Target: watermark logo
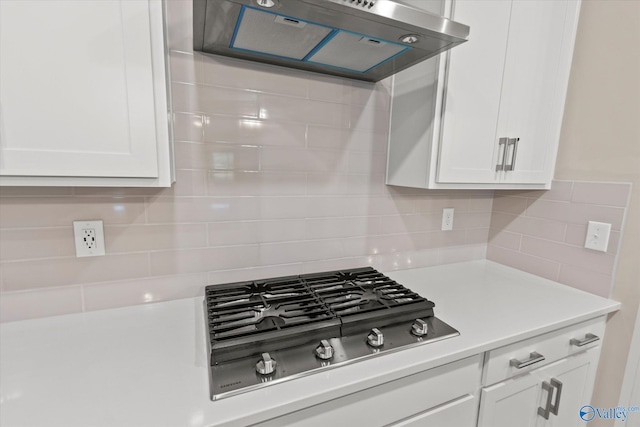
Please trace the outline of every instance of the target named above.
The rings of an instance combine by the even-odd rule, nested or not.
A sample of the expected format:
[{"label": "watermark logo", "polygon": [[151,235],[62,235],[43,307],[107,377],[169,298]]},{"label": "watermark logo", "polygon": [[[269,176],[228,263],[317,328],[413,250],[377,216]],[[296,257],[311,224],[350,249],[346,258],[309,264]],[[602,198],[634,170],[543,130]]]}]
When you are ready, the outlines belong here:
[{"label": "watermark logo", "polygon": [[629,413],[640,412],[640,406],[635,406],[625,407],[621,406],[608,408],[595,408],[589,405],[585,405],[579,409],[579,415],[582,420],[589,422],[596,418],[603,419],[617,419],[623,422],[628,418]]},{"label": "watermark logo", "polygon": [[583,420],[588,422],[593,420],[594,419],[596,414],[595,410],[592,406],[588,405],[586,405],[581,408],[579,412],[580,416]]}]

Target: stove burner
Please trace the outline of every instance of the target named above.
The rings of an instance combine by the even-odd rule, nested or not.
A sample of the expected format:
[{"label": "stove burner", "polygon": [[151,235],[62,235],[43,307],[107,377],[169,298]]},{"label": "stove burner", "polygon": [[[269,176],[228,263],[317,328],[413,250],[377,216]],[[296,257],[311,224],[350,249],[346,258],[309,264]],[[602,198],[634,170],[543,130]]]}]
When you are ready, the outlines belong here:
[{"label": "stove burner", "polygon": [[213,400],[322,369],[330,369],[346,363],[395,351],[410,346],[420,345],[457,335],[457,331],[433,316],[434,304],[372,268],[363,268],[209,286],[205,290],[206,319],[209,336],[210,372]]},{"label": "stove burner", "polygon": [[209,318],[210,322],[210,330],[218,339],[246,332],[252,332],[260,330],[273,330],[297,323],[311,321],[318,317],[326,314],[326,308],[313,297],[301,297],[297,294],[291,294],[275,297],[269,293],[261,297],[253,295],[248,298],[241,298],[233,303],[229,302],[221,304],[215,312],[210,312]]},{"label": "stove burner", "polygon": [[285,325],[285,321],[283,318],[275,316],[265,316],[260,319],[256,324],[256,328],[259,330],[272,329],[279,328]]},{"label": "stove burner", "polygon": [[348,272],[339,272],[336,274],[336,278],[340,281],[349,281],[356,280],[358,276],[355,273],[347,271]]}]

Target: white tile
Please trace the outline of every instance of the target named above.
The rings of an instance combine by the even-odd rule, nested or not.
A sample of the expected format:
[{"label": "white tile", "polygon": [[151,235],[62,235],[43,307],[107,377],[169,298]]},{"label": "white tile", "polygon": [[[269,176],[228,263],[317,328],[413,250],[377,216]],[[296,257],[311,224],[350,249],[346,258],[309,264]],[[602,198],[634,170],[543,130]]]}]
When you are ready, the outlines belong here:
[{"label": "white tile", "polygon": [[156,277],[126,281],[109,282],[87,285],[83,286],[84,307],[86,311],[106,309],[185,298],[190,298],[203,295],[204,287],[207,283],[207,275],[202,273],[173,276]]},{"label": "white tile", "polygon": [[0,322],[8,322],[43,317],[75,313],[82,312],[82,292],[80,286],[72,286],[56,288],[31,290],[19,292],[5,292],[0,295]]},{"label": "white tile", "polygon": [[270,265],[320,260],[340,258],[344,256],[341,242],[333,240],[322,240],[320,241],[313,241],[261,244],[260,247],[260,265]]}]

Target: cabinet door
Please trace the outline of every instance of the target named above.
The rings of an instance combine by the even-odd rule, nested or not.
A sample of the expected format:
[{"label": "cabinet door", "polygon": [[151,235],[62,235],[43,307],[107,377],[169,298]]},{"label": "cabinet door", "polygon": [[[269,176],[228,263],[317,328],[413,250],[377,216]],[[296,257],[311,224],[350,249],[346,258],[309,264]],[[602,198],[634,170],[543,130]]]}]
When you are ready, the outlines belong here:
[{"label": "cabinet door", "polygon": [[500,105],[500,97],[507,46],[511,8],[511,2],[502,0],[462,0],[455,2],[453,18],[470,26],[471,30],[468,41],[450,51],[443,115],[437,181],[441,183],[495,183],[499,178],[496,169],[499,151],[496,129]]},{"label": "cabinet door", "polygon": [[538,402],[542,393],[541,382],[534,370],[524,375],[513,378],[483,389],[481,396],[481,403],[479,416],[478,427],[511,427],[515,425],[523,427],[536,427]]},{"label": "cabinet door", "polygon": [[511,144],[506,156],[506,164],[511,165],[514,159],[513,170],[504,173],[505,182],[544,184],[551,180],[557,147],[572,53],[573,39],[574,29],[576,15],[579,2],[574,0],[528,0],[513,2],[503,81],[496,137],[520,138],[516,146]]},{"label": "cabinet door", "polygon": [[[562,427],[583,426],[587,423],[579,417],[580,407],[590,404],[600,348],[598,347],[583,353],[567,358],[541,369],[541,377],[546,378],[546,382],[553,378],[561,384],[561,393],[558,394],[558,388],[554,388],[552,398],[552,404],[557,404],[557,414],[551,413],[547,421],[539,415],[537,427]],[[539,405],[543,408],[546,404],[547,394],[546,390],[540,398]]]},{"label": "cabinet door", "polygon": [[37,0],[23,1],[1,0],[0,6],[0,84],[2,88],[0,100],[0,176],[100,177],[158,177],[158,166],[151,47],[149,1],[63,1]]}]

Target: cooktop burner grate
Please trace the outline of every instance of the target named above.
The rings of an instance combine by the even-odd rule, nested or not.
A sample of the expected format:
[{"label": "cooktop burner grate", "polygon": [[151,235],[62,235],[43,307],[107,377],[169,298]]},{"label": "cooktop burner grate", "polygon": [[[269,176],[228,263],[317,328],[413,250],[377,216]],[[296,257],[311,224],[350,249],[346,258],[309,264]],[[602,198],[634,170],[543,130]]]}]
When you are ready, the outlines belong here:
[{"label": "cooktop burner grate", "polygon": [[337,337],[420,317],[433,317],[433,303],[406,288],[371,267],[362,268],[285,277],[264,280],[207,286],[205,295],[212,364],[275,349],[332,337]]},{"label": "cooktop burner grate", "polygon": [[284,280],[241,283],[229,288],[207,287],[208,318],[211,337],[216,340],[239,337],[248,334],[253,334],[273,330],[280,330],[296,325],[331,319],[333,315],[319,299],[297,278],[288,278]]}]

